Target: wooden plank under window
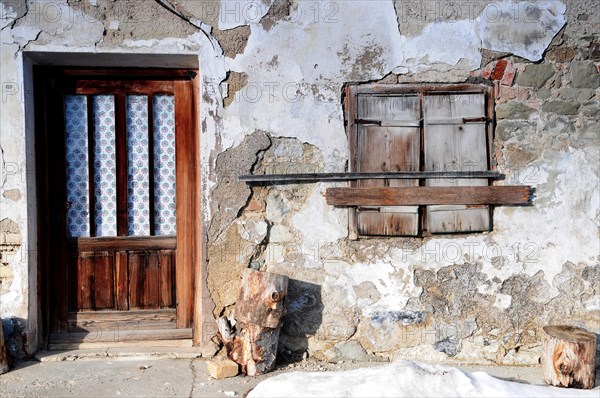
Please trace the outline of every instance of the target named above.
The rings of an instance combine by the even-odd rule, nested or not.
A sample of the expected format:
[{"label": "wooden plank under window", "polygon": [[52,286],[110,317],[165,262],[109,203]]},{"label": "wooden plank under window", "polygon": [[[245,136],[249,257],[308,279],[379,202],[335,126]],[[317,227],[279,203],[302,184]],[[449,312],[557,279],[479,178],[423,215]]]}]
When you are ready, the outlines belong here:
[{"label": "wooden plank under window", "polygon": [[[400,171],[418,171],[420,159],[419,100],[417,96],[358,96],[358,120],[387,121],[386,126],[382,126],[378,123],[361,123],[358,127],[357,154],[357,172]],[[419,232],[419,212],[417,207],[410,207],[357,209],[357,227],[359,235],[416,236]],[[357,187],[413,187],[419,184],[418,179],[373,179],[359,181]],[[393,121],[399,121],[395,127]]]},{"label": "wooden plank under window", "polygon": [[[487,137],[485,121],[485,94],[459,94],[429,95],[424,96],[424,157],[426,171],[479,171],[488,170]],[[427,206],[427,230],[431,233],[446,233],[487,231],[491,229],[490,207],[474,208],[467,208],[466,204],[447,206]],[[427,186],[432,187],[461,186],[486,186],[489,182],[485,179],[432,179],[427,181]]]},{"label": "wooden plank under window", "polygon": [[326,190],[326,201],[329,205],[340,206],[364,206],[382,208],[389,206],[405,206],[438,205],[442,208],[457,205],[463,205],[467,208],[484,205],[529,205],[532,198],[532,188],[528,186],[473,186],[471,187],[407,187],[403,188],[393,187],[332,188]]}]

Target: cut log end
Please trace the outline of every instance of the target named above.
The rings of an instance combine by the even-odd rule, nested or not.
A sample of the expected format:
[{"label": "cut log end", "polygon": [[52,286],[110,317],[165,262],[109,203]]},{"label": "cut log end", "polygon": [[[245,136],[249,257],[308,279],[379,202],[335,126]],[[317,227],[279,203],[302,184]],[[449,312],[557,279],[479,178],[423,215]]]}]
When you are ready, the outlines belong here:
[{"label": "cut log end", "polygon": [[0,374],[4,374],[4,373],[8,372],[11,366],[11,359],[9,355],[7,347],[5,343],[3,334],[2,325],[2,320],[0,317]]},{"label": "cut log end", "polygon": [[286,276],[249,269],[243,269],[241,277],[241,285],[235,311],[236,324],[235,331],[227,319],[223,317],[218,321],[220,335],[226,347],[229,358],[241,365],[243,372],[250,376],[267,373],[274,368],[279,334],[284,311],[284,301],[287,294],[288,280]]},{"label": "cut log end", "polygon": [[594,387],[596,371],[595,367],[596,357],[596,335],[578,327],[559,325],[543,327],[545,333],[543,345],[542,362],[543,379],[549,385],[557,386],[590,389]]}]

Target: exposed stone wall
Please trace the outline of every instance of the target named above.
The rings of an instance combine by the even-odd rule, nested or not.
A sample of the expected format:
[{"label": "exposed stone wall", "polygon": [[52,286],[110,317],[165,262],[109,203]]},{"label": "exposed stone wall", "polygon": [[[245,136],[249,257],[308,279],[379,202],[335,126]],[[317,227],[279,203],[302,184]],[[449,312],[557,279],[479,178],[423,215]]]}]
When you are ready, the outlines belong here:
[{"label": "exposed stone wall", "polygon": [[14,278],[14,273],[11,265],[18,253],[22,242],[22,238],[19,229],[18,224],[12,220],[6,218],[0,221],[0,296],[8,293],[10,284],[11,285]]},{"label": "exposed stone wall", "polygon": [[[202,87],[200,109],[208,291],[212,315],[232,314],[237,294],[239,269],[249,266],[291,276],[288,312],[282,332],[282,348],[332,360],[403,357],[421,360],[534,364],[539,356],[540,326],[553,322],[579,324],[599,333],[600,304],[598,227],[600,222],[598,177],[600,116],[599,98],[600,28],[598,3],[593,0],[526,2],[445,2],[264,0],[259,2],[170,0],[140,1],[81,0],[27,1],[0,0],[2,20],[2,114],[0,219],[18,230],[21,242],[18,258],[3,254],[0,316],[11,319],[4,326],[22,348],[36,330],[35,262],[30,248],[35,231],[34,165],[25,132],[30,111],[23,84],[28,77],[23,64],[23,51],[164,54],[190,54],[198,57]],[[493,233],[423,238],[347,240],[348,211],[327,206],[322,195],[333,183],[248,186],[235,180],[238,174],[292,172],[345,171],[349,157],[343,119],[342,86],[349,82],[414,83],[484,81],[497,85],[495,160],[507,179],[500,183],[532,185],[537,189],[533,207],[495,208]],[[6,234],[0,248],[8,248]]]}]

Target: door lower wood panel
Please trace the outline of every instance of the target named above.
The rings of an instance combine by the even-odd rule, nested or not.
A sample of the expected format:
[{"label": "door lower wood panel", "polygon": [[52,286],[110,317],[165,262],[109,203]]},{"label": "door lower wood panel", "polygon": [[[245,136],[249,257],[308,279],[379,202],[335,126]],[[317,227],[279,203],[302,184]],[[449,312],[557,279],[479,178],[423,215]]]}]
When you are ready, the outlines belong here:
[{"label": "door lower wood panel", "polygon": [[[85,251],[74,251],[69,253],[69,266],[70,284],[69,307],[71,312],[106,310],[127,310],[175,308],[175,250],[155,250]],[[115,286],[125,291],[116,293]]]}]

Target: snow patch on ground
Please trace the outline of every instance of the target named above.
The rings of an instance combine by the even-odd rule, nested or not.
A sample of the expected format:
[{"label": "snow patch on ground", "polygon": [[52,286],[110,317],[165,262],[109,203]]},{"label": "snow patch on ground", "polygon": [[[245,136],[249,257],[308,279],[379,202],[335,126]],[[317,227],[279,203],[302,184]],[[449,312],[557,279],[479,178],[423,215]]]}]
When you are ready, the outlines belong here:
[{"label": "snow patch on ground", "polygon": [[261,382],[248,394],[248,398],[257,397],[409,397],[574,397],[598,397],[598,390],[581,390],[539,386],[505,381],[492,377],[484,372],[469,373],[452,367],[400,360],[384,366],[337,372],[297,372],[282,374]]}]

